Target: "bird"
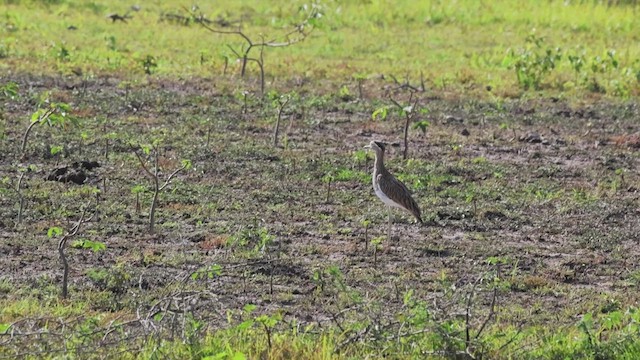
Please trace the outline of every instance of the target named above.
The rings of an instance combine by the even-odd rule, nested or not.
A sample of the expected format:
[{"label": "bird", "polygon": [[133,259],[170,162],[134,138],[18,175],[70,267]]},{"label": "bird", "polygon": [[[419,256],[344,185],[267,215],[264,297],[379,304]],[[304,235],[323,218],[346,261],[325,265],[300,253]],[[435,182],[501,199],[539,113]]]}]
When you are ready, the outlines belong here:
[{"label": "bird", "polygon": [[420,224],[424,224],[421,215],[421,211],[417,203],[413,198],[410,191],[402,182],[398,180],[385,168],[384,159],[385,148],[387,144],[383,142],[374,140],[364,147],[375,151],[375,161],[372,176],[372,182],[375,193],[386,205],[388,212],[388,241],[391,237],[391,208],[396,207],[404,210],[412,214]]}]

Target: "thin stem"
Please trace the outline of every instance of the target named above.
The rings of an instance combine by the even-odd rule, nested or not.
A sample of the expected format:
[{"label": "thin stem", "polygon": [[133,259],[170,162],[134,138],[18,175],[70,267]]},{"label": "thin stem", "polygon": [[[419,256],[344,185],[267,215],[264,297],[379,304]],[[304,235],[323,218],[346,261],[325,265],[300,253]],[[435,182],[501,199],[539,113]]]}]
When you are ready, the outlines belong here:
[{"label": "thin stem", "polygon": [[59,242],[58,246],[58,250],[61,261],[63,265],[63,272],[62,295],[63,298],[67,298],[68,292],[68,275],[69,271],[68,262],[64,251],[67,241],[78,233],[82,224],[89,221],[94,217],[95,213],[89,218],[85,219],[86,212],[90,202],[89,202],[83,207],[81,215],[77,223],[71,229],[69,233],[63,236]]},{"label": "thin stem", "polygon": [[155,213],[160,192],[166,188],[176,174],[187,168],[187,164],[185,164],[171,173],[162,185],[160,185],[159,174],[159,148],[155,146],[153,147],[154,157],[154,168],[153,172],[148,168],[145,162],[135,149],[134,152],[144,170],[152,179],[154,187],[154,194],[152,200],[149,217],[149,230],[153,235],[155,228]]},{"label": "thin stem", "polygon": [[41,116],[36,120],[31,122],[31,123],[26,130],[23,136],[23,139],[21,147],[21,152],[23,153],[25,152],[28,136],[35,125],[43,122],[53,113],[54,109],[49,109]]},{"label": "thin stem", "polygon": [[278,143],[278,139],[279,131],[282,115],[285,107],[291,99],[288,95],[284,101],[284,102],[279,99],[278,102],[279,107],[275,126],[274,128],[273,143],[274,147],[277,147]]},{"label": "thin stem", "polygon": [[24,205],[24,197],[21,192],[21,187],[25,172],[22,172],[20,176],[16,187],[16,191],[19,197],[19,205],[18,216],[16,226],[20,225],[22,220],[22,216]]}]

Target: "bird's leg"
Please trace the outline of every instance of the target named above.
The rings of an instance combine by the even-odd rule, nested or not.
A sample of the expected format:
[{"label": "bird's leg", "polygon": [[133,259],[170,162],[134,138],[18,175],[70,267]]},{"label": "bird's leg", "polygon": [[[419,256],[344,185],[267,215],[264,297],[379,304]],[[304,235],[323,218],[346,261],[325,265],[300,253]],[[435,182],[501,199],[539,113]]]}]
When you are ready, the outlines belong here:
[{"label": "bird's leg", "polygon": [[387,239],[390,244],[391,236],[391,207],[389,206],[387,206],[388,214],[388,239]]}]

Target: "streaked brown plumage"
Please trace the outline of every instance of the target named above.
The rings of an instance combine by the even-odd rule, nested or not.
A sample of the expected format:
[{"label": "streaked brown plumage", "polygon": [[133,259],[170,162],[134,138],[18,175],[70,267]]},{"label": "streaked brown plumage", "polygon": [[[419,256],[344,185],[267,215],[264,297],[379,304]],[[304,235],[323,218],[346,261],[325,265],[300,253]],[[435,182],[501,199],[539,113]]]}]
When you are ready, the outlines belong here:
[{"label": "streaked brown plumage", "polygon": [[391,227],[390,216],[390,207],[397,207],[406,210],[416,218],[419,223],[423,223],[420,209],[416,201],[412,198],[411,193],[405,185],[394,177],[384,166],[384,159],[385,143],[377,141],[373,141],[366,147],[375,150],[375,162],[372,179],[373,187],[376,194],[389,208],[389,222],[388,237],[390,238]]}]

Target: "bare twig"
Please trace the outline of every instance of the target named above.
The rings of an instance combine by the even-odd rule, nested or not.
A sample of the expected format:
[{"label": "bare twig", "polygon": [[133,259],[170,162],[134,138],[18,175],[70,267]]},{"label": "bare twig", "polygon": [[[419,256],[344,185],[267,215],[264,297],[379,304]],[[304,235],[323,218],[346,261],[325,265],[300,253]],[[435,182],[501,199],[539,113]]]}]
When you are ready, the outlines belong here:
[{"label": "bare twig", "polygon": [[17,221],[15,225],[15,227],[17,227],[21,224],[22,220],[22,216],[24,207],[24,196],[22,193],[21,189],[23,180],[25,173],[26,172],[21,172],[15,189],[19,199],[19,207],[17,217]]},{"label": "bare twig", "polygon": [[[242,48],[241,52],[228,45],[227,45],[238,59],[242,60],[241,73],[241,78],[245,75],[248,62],[252,61],[258,64],[260,70],[261,94],[264,95],[265,80],[264,69],[264,59],[263,54],[265,47],[274,48],[291,46],[304,40],[308,37],[315,28],[310,20],[318,16],[318,9],[313,6],[305,18],[300,23],[296,24],[290,32],[284,34],[281,41],[274,40],[265,40],[264,35],[260,35],[261,40],[256,42],[249,37],[242,29],[240,24],[236,30],[224,30],[216,28],[211,25],[212,21],[201,21],[207,19],[201,14],[195,14],[192,10],[184,8],[190,13],[192,18],[201,20],[197,22],[206,30],[215,34],[234,35],[241,37],[246,44]],[[250,54],[254,48],[260,48],[260,53],[258,57],[251,57]]]},{"label": "bare twig", "polygon": [[484,278],[481,276],[474,282],[472,287],[467,298],[465,313],[465,340],[466,348],[469,349],[471,344],[471,335],[470,337],[471,326],[470,322],[471,314],[470,316],[472,302],[477,286],[481,281]]},{"label": "bare twig", "polygon": [[404,82],[400,82],[393,74],[390,74],[389,76],[397,86],[397,89],[404,90],[409,90],[412,92],[417,92],[424,91],[424,82],[422,79],[422,74],[421,77],[421,85],[422,89],[416,87],[410,84],[408,77],[408,75]]},{"label": "bare twig", "polygon": [[476,334],[475,339],[477,340],[482,333],[486,327],[486,326],[493,317],[495,314],[495,309],[497,298],[497,290],[498,292],[497,286],[494,286],[489,313],[480,327],[477,333]]}]

